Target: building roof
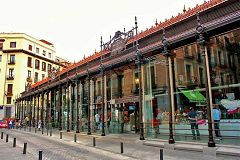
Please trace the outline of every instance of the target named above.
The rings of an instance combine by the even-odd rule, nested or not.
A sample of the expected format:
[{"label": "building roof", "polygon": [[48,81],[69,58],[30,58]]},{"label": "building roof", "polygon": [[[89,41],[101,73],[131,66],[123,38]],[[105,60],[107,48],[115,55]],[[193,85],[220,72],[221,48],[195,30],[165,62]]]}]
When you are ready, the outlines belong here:
[{"label": "building roof", "polygon": [[43,39],[40,39],[42,40],[38,40],[48,45],[52,46],[53,44]]},{"label": "building roof", "polygon": [[[169,19],[166,19],[164,22],[156,23],[156,25],[151,27],[150,29],[146,29],[146,30],[142,32],[128,40],[127,44],[130,44],[138,40],[148,36],[159,31],[163,28],[169,27],[170,26],[174,24],[182,21],[192,16],[195,16],[197,12],[198,13],[211,8],[222,3],[226,1],[227,0],[208,0],[210,1],[205,1],[204,3],[200,5],[196,5],[194,8],[190,8],[182,13],[180,13],[176,16]],[[78,62],[73,64],[66,68],[61,71],[57,76],[59,76],[77,67],[87,63],[104,55],[110,52],[111,51],[105,50],[104,50],[100,52],[94,52],[96,53]],[[47,82],[51,78],[47,78],[43,80],[36,83],[32,85],[32,88],[34,88],[38,86]]]}]

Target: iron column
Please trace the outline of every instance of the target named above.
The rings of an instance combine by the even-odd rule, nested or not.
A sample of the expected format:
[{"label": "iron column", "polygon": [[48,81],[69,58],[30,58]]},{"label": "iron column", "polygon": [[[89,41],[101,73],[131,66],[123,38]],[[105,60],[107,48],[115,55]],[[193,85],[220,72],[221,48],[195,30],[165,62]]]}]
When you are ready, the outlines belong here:
[{"label": "iron column", "polygon": [[204,35],[204,28],[201,23],[200,20],[198,12],[197,15],[197,20],[198,24],[196,30],[198,37],[197,42],[200,46],[200,52],[202,53],[203,59],[205,79],[206,91],[207,110],[208,118],[208,126],[209,136],[208,147],[215,147],[215,143],[213,137],[212,119],[212,115],[211,102],[210,93],[211,95],[211,85],[209,71],[209,64],[207,52],[206,47],[206,43],[203,33]]},{"label": "iron column", "polygon": [[173,135],[173,129],[172,118],[172,114],[173,110],[171,106],[172,106],[172,97],[173,99],[171,92],[171,83],[172,79],[170,79],[171,76],[170,75],[171,71],[170,73],[171,57],[170,51],[169,53],[167,46],[168,48],[169,44],[166,38],[165,31],[165,29],[163,29],[162,45],[163,47],[163,54],[166,58],[167,75],[168,91],[168,101],[169,117],[169,144],[174,144],[175,142]]}]

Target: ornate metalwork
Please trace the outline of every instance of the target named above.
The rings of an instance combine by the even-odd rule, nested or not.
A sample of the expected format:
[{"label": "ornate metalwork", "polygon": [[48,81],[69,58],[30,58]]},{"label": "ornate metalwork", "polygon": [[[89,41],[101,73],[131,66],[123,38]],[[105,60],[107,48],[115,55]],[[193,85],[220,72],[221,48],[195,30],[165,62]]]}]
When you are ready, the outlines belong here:
[{"label": "ornate metalwork", "polygon": [[206,44],[205,38],[203,34],[204,34],[204,30],[205,30],[200,21],[199,13],[196,14],[197,18],[197,23],[196,32],[198,37],[197,42],[200,46],[200,48],[203,58],[204,69],[205,75],[206,94],[207,106],[208,124],[208,126],[209,135],[208,147],[215,147],[215,143],[213,137],[212,119],[211,108],[210,106],[211,102],[210,95],[208,94],[211,94],[211,90],[209,85],[211,85],[211,83],[209,83],[210,78],[208,73],[207,71],[209,70],[208,65],[208,58],[206,58],[205,48],[206,46],[205,42]]}]

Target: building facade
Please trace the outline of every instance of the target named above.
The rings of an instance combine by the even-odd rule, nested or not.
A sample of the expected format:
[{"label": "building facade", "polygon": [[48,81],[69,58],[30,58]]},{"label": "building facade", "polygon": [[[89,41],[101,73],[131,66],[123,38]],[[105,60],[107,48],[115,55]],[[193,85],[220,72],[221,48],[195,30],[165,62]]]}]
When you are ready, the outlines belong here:
[{"label": "building facade", "polygon": [[31,112],[30,118],[33,126],[40,120],[45,123],[63,130],[80,132],[84,131],[88,133],[99,132],[103,135],[107,133],[140,133],[140,139],[149,138],[168,139],[170,144],[176,141],[191,141],[193,137],[188,116],[191,107],[197,110],[202,142],[208,142],[209,147],[215,146],[213,128],[213,119],[212,110],[214,105],[220,105],[222,114],[221,125],[223,129],[221,135],[231,140],[222,143],[239,145],[238,141],[240,137],[238,129],[240,125],[239,109],[240,103],[239,82],[240,44],[240,6],[237,1],[211,0],[161,23],[157,23],[152,27],[143,32],[138,33],[137,19],[133,29],[127,32],[116,32],[112,39],[106,43],[101,42],[101,51],[94,54],[67,68],[55,76],[55,78],[32,85],[30,91],[22,93],[16,104],[18,109],[17,117],[21,119],[27,112]]},{"label": "building facade", "polygon": [[50,43],[45,40],[38,40],[34,38],[23,33],[0,33],[0,79],[1,83],[0,88],[0,119],[7,118],[11,118],[15,117],[15,110],[14,106],[16,98],[20,96],[20,93],[26,90],[31,84],[42,80],[46,78],[53,68],[57,69],[61,69],[65,66],[60,63],[55,61],[56,55],[55,47]]}]

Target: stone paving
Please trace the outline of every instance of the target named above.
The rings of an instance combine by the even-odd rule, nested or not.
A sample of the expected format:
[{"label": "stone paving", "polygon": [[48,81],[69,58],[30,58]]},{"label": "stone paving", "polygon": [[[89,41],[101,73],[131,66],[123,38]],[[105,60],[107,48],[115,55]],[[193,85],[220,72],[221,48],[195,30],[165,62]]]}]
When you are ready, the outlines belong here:
[{"label": "stone paving", "polygon": [[[1,148],[0,155],[1,155],[0,159],[3,160],[8,159],[12,160],[19,159],[38,159],[38,151],[43,149],[43,155],[44,159],[68,160],[69,159],[102,159],[106,160],[115,159],[129,159],[155,160],[159,159],[159,147],[155,147],[143,145],[142,141],[138,140],[138,136],[129,134],[130,135],[108,135],[103,137],[98,134],[88,135],[86,133],[62,132],[63,137],[60,141],[60,135],[59,131],[55,130],[50,138],[50,133],[46,134],[46,131],[42,136],[41,132],[34,133],[34,129],[32,129],[30,133],[28,129],[26,131],[22,130],[0,130],[4,132],[4,134],[10,134],[9,143],[5,143],[5,139],[1,139],[0,144]],[[240,160],[240,157],[228,156],[223,156],[215,158],[204,155],[202,152],[178,150],[168,150],[164,149],[164,160],[179,160],[179,158],[182,160],[204,160],[202,159],[209,160],[207,159],[215,160]],[[22,147],[24,142],[28,141],[28,146],[27,155],[22,155]],[[12,147],[12,142],[13,136],[17,136],[17,147],[15,148]],[[123,142],[124,146],[124,153],[120,155],[120,142]],[[94,136],[96,139],[96,147],[92,147],[93,143],[92,142]],[[75,133],[77,136],[77,142],[74,142],[74,137]],[[9,153],[11,157],[8,157]]]}]

